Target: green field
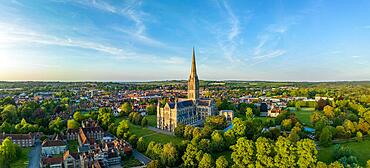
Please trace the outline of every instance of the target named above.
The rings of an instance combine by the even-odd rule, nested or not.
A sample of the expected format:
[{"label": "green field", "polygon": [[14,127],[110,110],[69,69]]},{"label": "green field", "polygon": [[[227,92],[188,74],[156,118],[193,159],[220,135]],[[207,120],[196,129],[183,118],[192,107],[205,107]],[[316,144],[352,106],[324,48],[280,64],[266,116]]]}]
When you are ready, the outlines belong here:
[{"label": "green field", "polygon": [[[353,154],[353,155],[357,157],[360,164],[360,165],[365,166],[367,160],[370,160],[370,140],[368,139],[361,142],[349,142],[341,144],[342,145],[347,146],[352,150]],[[332,145],[329,147],[320,147],[319,153],[318,156],[318,160],[328,163],[333,162],[335,158],[334,159],[335,153],[334,154],[335,146],[336,145]]]},{"label": "green field", "polygon": [[312,126],[312,124],[310,120],[310,117],[315,110],[314,108],[300,108],[302,109],[298,111],[297,112],[295,108],[290,107],[291,112],[295,113],[297,117],[303,124],[308,126]]},{"label": "green field", "polygon": [[156,127],[157,123],[156,119],[156,115],[149,115],[145,117],[148,119],[148,125],[154,127]]},{"label": "green field", "polygon": [[29,162],[29,158],[28,155],[32,148],[30,147],[28,148],[21,148],[21,152],[22,152],[20,156],[16,161],[11,163],[10,166],[12,168],[24,168],[28,167]]},{"label": "green field", "polygon": [[[158,133],[148,128],[139,126],[140,125],[135,125],[130,122],[129,123],[129,131],[139,137],[143,137],[145,141],[145,142],[149,143],[150,141],[154,141],[158,143],[162,143],[163,144],[172,142],[174,144],[179,144],[184,139],[175,136]],[[116,123],[118,124],[123,118],[117,118],[115,122]]]}]

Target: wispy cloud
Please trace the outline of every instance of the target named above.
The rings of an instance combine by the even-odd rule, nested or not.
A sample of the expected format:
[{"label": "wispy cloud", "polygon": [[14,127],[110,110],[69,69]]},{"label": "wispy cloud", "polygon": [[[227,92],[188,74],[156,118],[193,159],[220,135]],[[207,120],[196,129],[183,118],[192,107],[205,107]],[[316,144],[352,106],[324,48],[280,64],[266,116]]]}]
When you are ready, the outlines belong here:
[{"label": "wispy cloud", "polygon": [[221,11],[221,13],[226,16],[225,17],[227,22],[227,26],[220,28],[223,30],[219,30],[216,35],[217,37],[217,41],[218,45],[222,51],[225,58],[232,63],[242,63],[242,60],[236,55],[236,51],[238,47],[240,40],[241,27],[239,18],[237,16],[227,1],[216,1],[218,6]]},{"label": "wispy cloud", "polygon": [[67,47],[75,47],[92,50],[108,54],[116,58],[121,59],[128,59],[137,57],[137,53],[128,49],[121,48],[110,45],[92,41],[87,41],[78,39],[70,38],[65,38],[52,35],[48,35],[43,33],[25,29],[20,26],[9,24],[4,23],[0,23],[0,29],[2,30],[0,33],[1,38],[0,40],[0,44],[7,46],[12,45],[16,45],[24,43],[34,43],[48,45],[53,45]]},{"label": "wispy cloud", "polygon": [[140,7],[142,3],[141,1],[125,1],[125,2],[122,7],[116,6],[113,5],[101,0],[83,0],[79,1],[75,1],[80,4],[93,8],[106,12],[107,12],[118,15],[123,16],[134,23],[134,27],[124,27],[120,26],[120,27],[116,26],[112,29],[123,33],[127,36],[131,36],[133,40],[141,42],[147,45],[156,46],[158,47],[165,46],[162,42],[151,37],[146,33],[146,26],[144,22],[144,17],[148,15],[140,9]]}]

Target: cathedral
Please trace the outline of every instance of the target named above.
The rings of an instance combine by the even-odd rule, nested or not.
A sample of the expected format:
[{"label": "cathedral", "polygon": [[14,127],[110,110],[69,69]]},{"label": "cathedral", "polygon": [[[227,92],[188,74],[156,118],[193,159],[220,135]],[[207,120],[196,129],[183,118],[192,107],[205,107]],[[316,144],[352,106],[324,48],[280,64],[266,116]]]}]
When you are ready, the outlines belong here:
[{"label": "cathedral", "polygon": [[199,96],[199,80],[197,74],[194,48],[193,47],[191,72],[188,81],[188,99],[182,100],[177,100],[173,102],[166,103],[164,107],[160,107],[160,103],[158,103],[157,110],[157,128],[173,132],[176,127],[179,123],[186,125],[198,125],[202,123],[207,117],[213,115],[217,115],[217,109],[214,100],[201,98]]}]

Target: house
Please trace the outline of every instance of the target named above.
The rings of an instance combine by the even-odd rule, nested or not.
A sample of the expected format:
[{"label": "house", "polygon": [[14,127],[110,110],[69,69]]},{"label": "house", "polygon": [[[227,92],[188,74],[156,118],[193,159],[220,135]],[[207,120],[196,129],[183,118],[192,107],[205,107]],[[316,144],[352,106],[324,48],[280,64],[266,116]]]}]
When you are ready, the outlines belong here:
[{"label": "house", "polygon": [[56,155],[64,153],[67,147],[66,143],[64,141],[60,140],[56,139],[58,140],[45,140],[42,144],[42,155],[47,156]]},{"label": "house", "polygon": [[70,153],[70,151],[68,150],[64,152],[63,157],[63,162],[64,168],[76,168],[80,167],[80,165],[78,153]]},{"label": "house", "polygon": [[43,157],[40,163],[40,167],[43,168],[62,168],[63,160],[63,158],[62,157],[52,158],[45,157],[44,159]]},{"label": "house", "polygon": [[2,143],[2,142],[6,137],[10,137],[10,138],[13,142],[13,143],[17,144],[22,147],[30,147],[34,145],[35,141],[34,137],[29,133],[30,134],[7,134],[3,133],[1,134],[0,135],[0,143]]},{"label": "house", "polygon": [[277,117],[281,112],[281,108],[280,108],[276,106],[272,105],[270,110],[268,110],[268,117]]},{"label": "house", "polygon": [[234,116],[234,114],[233,110],[220,110],[219,115],[221,116],[225,116],[226,120],[228,121],[232,121]]}]

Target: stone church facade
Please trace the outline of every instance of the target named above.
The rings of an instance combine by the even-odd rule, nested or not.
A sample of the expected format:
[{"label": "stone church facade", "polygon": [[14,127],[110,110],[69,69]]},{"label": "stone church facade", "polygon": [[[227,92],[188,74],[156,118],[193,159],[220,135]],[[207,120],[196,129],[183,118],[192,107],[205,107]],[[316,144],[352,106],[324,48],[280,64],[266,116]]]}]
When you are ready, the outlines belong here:
[{"label": "stone church facade", "polygon": [[192,57],[192,61],[191,72],[188,81],[188,99],[183,100],[179,100],[172,102],[166,103],[164,107],[160,107],[160,105],[158,102],[157,111],[157,128],[173,132],[179,123],[186,125],[197,125],[201,123],[209,116],[213,115],[217,115],[217,110],[214,99],[205,99],[199,97],[199,80],[197,75],[194,48],[193,50]]}]

